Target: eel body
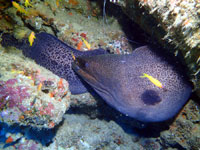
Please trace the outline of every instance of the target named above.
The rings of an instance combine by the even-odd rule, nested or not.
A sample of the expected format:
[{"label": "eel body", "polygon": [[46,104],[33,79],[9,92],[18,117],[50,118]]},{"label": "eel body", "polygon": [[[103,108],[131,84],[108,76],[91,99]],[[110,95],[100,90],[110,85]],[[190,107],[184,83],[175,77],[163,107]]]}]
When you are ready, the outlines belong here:
[{"label": "eel body", "polygon": [[106,53],[106,51],[102,49],[98,49],[85,52],[82,52],[75,49],[69,46],[58,39],[52,35],[47,33],[42,32],[37,34],[36,33],[36,38],[34,41],[32,46],[28,46],[30,45],[28,41],[23,39],[24,40],[19,41],[9,34],[3,34],[1,44],[5,47],[9,46],[13,46],[23,50],[23,54],[28,57],[33,59],[38,64],[48,69],[60,77],[66,79],[69,83],[69,88],[72,94],[79,94],[87,92],[85,85],[76,74],[72,69],[71,64],[74,60],[72,56],[73,54],[75,57],[82,56],[88,56],[104,54]]},{"label": "eel body", "polygon": [[[179,72],[175,61],[172,62],[154,51],[150,46],[144,46],[137,49],[131,54],[127,55],[123,55],[107,54],[103,55],[82,57],[78,57],[73,64],[73,68],[87,83],[91,85],[94,89],[106,102],[119,111],[129,116],[141,121],[146,122],[157,122],[167,120],[171,118],[176,115],[189,98],[192,88],[190,84],[185,77],[183,73]],[[147,78],[142,78],[144,73],[148,74],[155,78],[163,84],[163,88],[159,88],[154,84]]]},{"label": "eel body", "polygon": [[[69,87],[72,94],[78,94],[87,92],[85,85],[82,79],[91,85],[94,89],[106,102],[119,111],[138,120],[146,122],[157,122],[166,120],[176,115],[189,98],[192,89],[190,84],[184,76],[184,72],[180,72],[175,61],[172,61],[155,52],[154,49],[149,46],[140,47],[128,55],[122,55],[108,54],[105,50],[100,49],[84,52],[79,51],[69,46],[50,34],[44,33],[36,34],[36,38],[32,46],[30,46],[27,40],[18,41],[12,36],[8,34],[3,34],[1,43],[3,47],[10,46],[14,46],[23,50],[24,55],[36,61],[36,63],[48,69],[62,78],[66,79],[69,83]],[[153,77],[163,84],[163,88],[158,87],[146,78],[141,77],[144,73]],[[76,74],[76,73],[82,77],[81,79]],[[76,58],[74,62],[73,54]]]}]

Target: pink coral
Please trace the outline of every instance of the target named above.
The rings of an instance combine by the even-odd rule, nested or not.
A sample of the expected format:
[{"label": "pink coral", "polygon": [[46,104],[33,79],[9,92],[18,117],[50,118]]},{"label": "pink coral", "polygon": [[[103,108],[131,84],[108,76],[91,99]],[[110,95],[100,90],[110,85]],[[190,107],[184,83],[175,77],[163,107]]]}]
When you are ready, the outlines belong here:
[{"label": "pink coral", "polygon": [[52,110],[54,109],[54,105],[53,104],[49,102],[48,104],[49,105],[45,107],[41,107],[39,108],[41,116],[42,115],[48,115],[52,116]]},{"label": "pink coral", "polygon": [[22,112],[26,111],[26,108],[22,105],[22,101],[30,96],[31,95],[27,92],[28,88],[24,86],[18,86],[16,85],[17,81],[16,79],[10,79],[5,82],[4,81],[0,81],[0,109],[2,109],[6,107],[12,108],[14,107],[18,107]]}]

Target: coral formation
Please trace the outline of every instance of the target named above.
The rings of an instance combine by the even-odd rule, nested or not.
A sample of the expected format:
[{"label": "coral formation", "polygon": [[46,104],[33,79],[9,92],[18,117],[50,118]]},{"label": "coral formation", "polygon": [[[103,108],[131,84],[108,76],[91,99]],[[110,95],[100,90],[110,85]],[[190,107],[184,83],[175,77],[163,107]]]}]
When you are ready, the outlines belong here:
[{"label": "coral formation", "polygon": [[36,65],[32,65],[32,62],[28,60],[23,60],[23,58],[15,56],[14,54],[10,54],[6,52],[1,50],[1,58],[0,63],[1,65],[0,70],[1,74],[0,79],[0,120],[7,123],[11,125],[15,123],[22,125],[30,125],[34,127],[42,128],[52,128],[56,125],[62,120],[62,116],[69,107],[70,105],[70,98],[69,100],[70,93],[68,89],[68,84],[64,79],[61,87],[59,87],[59,83],[60,79],[56,76],[42,68]]},{"label": "coral formation", "polygon": [[200,124],[199,126],[200,118],[200,110],[198,105],[193,101],[189,101],[189,102],[180,113],[176,120],[170,125],[169,130],[168,130],[161,132],[161,136],[160,137],[162,141],[163,144],[168,147],[172,146],[173,147],[179,147],[179,149],[189,149],[198,150],[200,146]]},{"label": "coral formation", "polygon": [[[90,120],[87,116],[79,115],[65,115],[65,120],[62,126],[61,127],[58,131],[54,141],[47,149],[58,149],[60,148],[69,150],[72,149],[84,150],[105,149],[118,149],[127,150],[140,149],[140,145],[137,143],[132,142],[132,137],[128,134],[123,132],[122,128],[114,122],[112,121],[108,122],[97,120],[99,119]],[[61,134],[64,132],[66,134]]]}]

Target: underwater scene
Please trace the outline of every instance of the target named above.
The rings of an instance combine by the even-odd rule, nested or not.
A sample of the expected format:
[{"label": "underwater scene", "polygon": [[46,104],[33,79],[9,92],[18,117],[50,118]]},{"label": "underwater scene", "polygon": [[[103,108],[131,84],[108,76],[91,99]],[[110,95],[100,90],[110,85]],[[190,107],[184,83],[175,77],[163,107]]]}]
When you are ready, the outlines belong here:
[{"label": "underwater scene", "polygon": [[0,0],[0,150],[137,150],[200,150],[200,0],[194,0],[75,0]]}]

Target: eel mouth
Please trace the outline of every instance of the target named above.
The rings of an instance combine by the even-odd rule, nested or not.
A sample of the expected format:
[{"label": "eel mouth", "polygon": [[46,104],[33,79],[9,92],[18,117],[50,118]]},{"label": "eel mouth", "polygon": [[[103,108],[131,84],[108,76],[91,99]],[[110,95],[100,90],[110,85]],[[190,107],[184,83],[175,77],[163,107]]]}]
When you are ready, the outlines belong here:
[{"label": "eel mouth", "polygon": [[110,101],[115,99],[115,96],[110,92],[109,88],[104,85],[99,77],[95,75],[95,71],[93,70],[97,69],[98,71],[98,68],[94,67],[91,61],[86,58],[79,57],[72,63],[72,67],[75,72],[84,80],[98,93],[101,97],[111,105],[114,106],[113,102],[110,102]]},{"label": "eel mouth", "polygon": [[91,65],[92,66],[89,61],[84,58],[80,58],[80,57],[78,58],[72,63],[72,67],[75,72],[82,78],[90,85],[95,89],[98,91],[106,91],[105,86],[103,86],[101,82],[98,77],[97,77],[93,74],[91,70],[92,70],[92,69]]},{"label": "eel mouth", "polygon": [[79,58],[81,57],[77,58],[76,59],[72,64],[72,67],[75,72],[87,82],[89,82],[87,83],[94,85],[92,84],[97,84],[98,82],[96,78],[91,75],[89,69],[88,70],[89,65],[87,61],[83,58]]},{"label": "eel mouth", "polygon": [[75,72],[79,73],[81,69],[82,70],[86,68],[86,66],[87,63],[84,59],[80,58],[76,58],[76,59],[72,64],[72,68],[73,68]]}]

